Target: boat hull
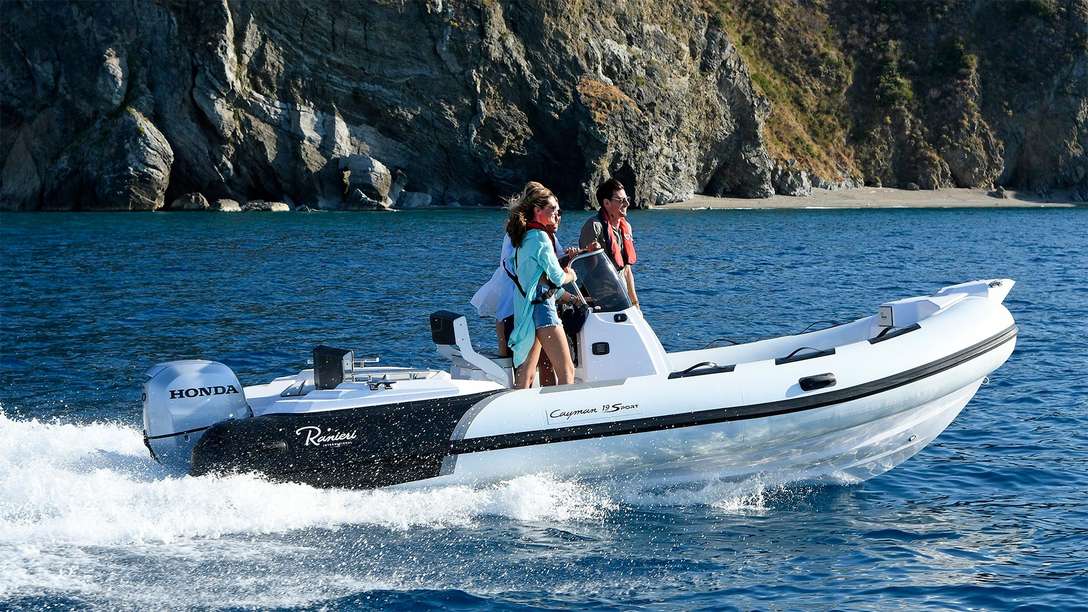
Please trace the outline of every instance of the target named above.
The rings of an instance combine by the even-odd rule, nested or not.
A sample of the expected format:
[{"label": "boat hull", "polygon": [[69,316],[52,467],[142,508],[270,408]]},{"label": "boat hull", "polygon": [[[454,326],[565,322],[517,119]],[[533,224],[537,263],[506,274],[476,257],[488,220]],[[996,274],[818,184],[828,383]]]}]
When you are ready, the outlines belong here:
[{"label": "boat hull", "polygon": [[[209,429],[193,451],[193,473],[254,471],[271,479],[327,486],[367,488],[389,486],[479,485],[533,473],[548,473],[562,478],[628,481],[647,487],[722,479],[737,480],[757,476],[772,481],[821,480],[856,483],[885,472],[914,455],[944,430],[974,395],[982,381],[1008,358],[1015,346],[1016,328],[1012,327],[956,353],[887,378],[819,394],[803,394],[772,402],[744,404],[744,372],[726,372],[677,381],[646,377],[592,385],[518,391],[503,391],[384,406],[301,414],[274,414],[220,423]],[[584,406],[599,406],[619,414],[610,418]],[[534,419],[544,427],[527,427]]]},{"label": "boat hull", "polygon": [[892,469],[924,448],[948,426],[972,398],[987,375],[1002,364],[1012,352],[1016,340],[1011,339],[996,348],[955,367],[899,387],[851,401],[772,416],[736,420],[471,453],[457,455],[445,460],[446,475],[415,484],[471,484],[508,479],[524,473],[544,472],[565,478],[605,478],[619,482],[630,481],[648,487],[719,479],[738,480],[759,477],[771,482],[806,481],[861,482]]},{"label": "boat hull", "polygon": [[[316,372],[305,372],[244,390],[255,417],[212,421],[192,450],[191,473],[258,472],[271,479],[341,487],[476,485],[544,472],[561,478],[606,479],[648,487],[713,480],[759,477],[769,481],[826,480],[855,483],[887,471],[921,450],[951,423],[988,375],[1010,358],[1019,330],[1002,302],[1014,281],[995,279],[945,287],[934,294],[882,304],[879,314],[818,330],[735,345],[666,353],[637,310],[597,318],[595,331],[583,329],[580,383],[533,389],[508,389],[496,382],[429,371],[366,371],[367,379],[318,388]],[[223,375],[149,382],[148,424],[172,422],[195,412],[172,409],[169,403],[195,401],[234,380]],[[442,313],[431,318],[435,345],[456,359],[454,370],[470,373],[479,355],[471,351],[464,318]],[[181,362],[153,369],[157,372],[208,371],[209,364]],[[147,436],[152,442],[192,433],[172,430]],[[230,407],[224,400],[213,402],[223,412]],[[598,368],[592,357],[605,359],[607,367]],[[641,367],[619,367],[633,358]]]}]

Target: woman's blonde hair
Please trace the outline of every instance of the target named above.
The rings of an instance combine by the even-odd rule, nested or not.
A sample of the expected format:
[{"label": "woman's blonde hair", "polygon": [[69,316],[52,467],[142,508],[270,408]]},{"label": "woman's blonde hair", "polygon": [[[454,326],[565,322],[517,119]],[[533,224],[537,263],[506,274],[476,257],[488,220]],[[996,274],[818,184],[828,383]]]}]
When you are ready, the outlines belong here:
[{"label": "woman's blonde hair", "polygon": [[551,191],[539,182],[529,181],[521,192],[510,199],[508,203],[509,211],[509,216],[506,223],[506,230],[510,237],[512,244],[516,247],[520,247],[525,235],[528,230],[527,224],[534,219],[534,207],[543,207],[548,204],[548,200],[555,197]]}]

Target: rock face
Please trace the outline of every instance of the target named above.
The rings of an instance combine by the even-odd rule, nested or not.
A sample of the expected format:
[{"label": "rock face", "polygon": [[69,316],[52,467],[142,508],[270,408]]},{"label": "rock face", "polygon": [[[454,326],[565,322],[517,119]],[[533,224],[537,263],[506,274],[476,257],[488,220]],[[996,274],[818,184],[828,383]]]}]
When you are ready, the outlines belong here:
[{"label": "rock face", "polygon": [[[596,183],[608,176],[620,178],[638,206],[665,204],[697,193],[754,197],[807,192],[811,185],[846,186],[860,182],[933,188],[949,185],[1088,189],[1088,74],[1085,0],[1036,0],[1020,3],[930,0],[928,20],[909,20],[909,3],[857,3],[852,0],[712,2],[699,0],[455,1],[287,2],[152,0],[105,2],[8,0],[0,9],[0,209],[153,209],[196,191],[213,200],[283,202],[320,209],[496,205],[531,179],[550,185],[566,208],[587,206]],[[1020,47],[1046,50],[1046,58],[1023,69]],[[810,90],[822,92],[811,106],[783,115]],[[1014,28],[1023,45],[998,44],[1001,28]],[[807,27],[824,38],[815,47],[803,38]]]},{"label": "rock face", "polygon": [[1085,101],[1088,96],[1088,3],[1084,0],[927,0],[923,1],[797,0],[725,0],[716,3],[746,61],[758,92],[771,102],[771,110],[762,127],[765,143],[775,163],[792,158],[816,179],[817,186],[859,184],[905,187],[911,182],[927,190],[946,186],[989,188],[994,182],[1030,191],[1065,188],[1075,191],[1085,182]]},{"label": "rock face", "polygon": [[795,160],[788,160],[785,165],[776,166],[772,174],[772,182],[775,192],[780,195],[799,196],[807,196],[811,194],[812,188],[812,183],[808,173],[798,168]]},{"label": "rock face", "polygon": [[404,191],[400,196],[397,203],[397,207],[405,209],[424,208],[431,206],[432,198],[429,194],[416,192],[410,192]]},{"label": "rock face", "polygon": [[162,133],[140,112],[132,108],[127,108],[115,116],[104,116],[77,137],[45,171],[42,189],[42,208],[86,210],[155,210],[163,207],[170,176],[173,152]]},{"label": "rock face", "polygon": [[[355,207],[354,190],[383,207],[394,206],[404,191],[423,195],[407,197],[406,205],[434,204],[493,205],[531,179],[545,180],[568,206],[581,207],[599,180],[618,175],[640,206],[680,200],[697,191],[753,196],[770,195],[770,162],[758,132],[767,103],[754,94],[744,64],[719,21],[692,1],[610,3],[462,2],[272,3],[221,0],[209,5],[172,0],[135,0],[131,3],[5,2],[0,10],[7,31],[1,80],[4,122],[4,207],[24,209],[76,206],[54,196],[55,166],[79,124],[132,107],[163,133],[172,153],[167,198],[198,191],[212,198],[291,200],[317,208]],[[87,24],[74,36],[45,35],[59,24]],[[141,196],[127,207],[158,208],[164,199]],[[124,207],[124,200],[80,202],[84,208]],[[87,142],[88,155],[101,158],[101,144]],[[34,136],[48,130],[60,136],[41,143]],[[50,49],[55,38],[63,38],[59,54]]]}]

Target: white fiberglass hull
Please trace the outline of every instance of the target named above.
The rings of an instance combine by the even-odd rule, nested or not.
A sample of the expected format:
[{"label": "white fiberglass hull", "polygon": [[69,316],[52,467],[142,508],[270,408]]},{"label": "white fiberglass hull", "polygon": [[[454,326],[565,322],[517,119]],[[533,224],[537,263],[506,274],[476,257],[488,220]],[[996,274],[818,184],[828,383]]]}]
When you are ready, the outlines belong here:
[{"label": "white fiberglass hull", "polygon": [[1010,341],[994,351],[955,368],[883,393],[817,409],[759,418],[465,454],[444,466],[450,473],[434,479],[401,485],[470,484],[508,479],[525,473],[544,472],[567,478],[600,478],[663,485],[719,479],[740,480],[759,476],[775,482],[804,481],[860,482],[886,472],[914,455],[944,431],[974,395],[987,374],[997,368],[1011,353],[1016,342]]}]

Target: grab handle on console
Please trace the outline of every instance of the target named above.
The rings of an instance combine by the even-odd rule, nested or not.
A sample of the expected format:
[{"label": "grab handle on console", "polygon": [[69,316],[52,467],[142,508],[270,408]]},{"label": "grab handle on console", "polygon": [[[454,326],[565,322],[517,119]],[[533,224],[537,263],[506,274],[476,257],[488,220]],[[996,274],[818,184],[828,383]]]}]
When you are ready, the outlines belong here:
[{"label": "grab handle on console", "polygon": [[799,385],[803,391],[810,391],[836,385],[836,379],[833,373],[825,373],[804,377],[799,380]]}]

